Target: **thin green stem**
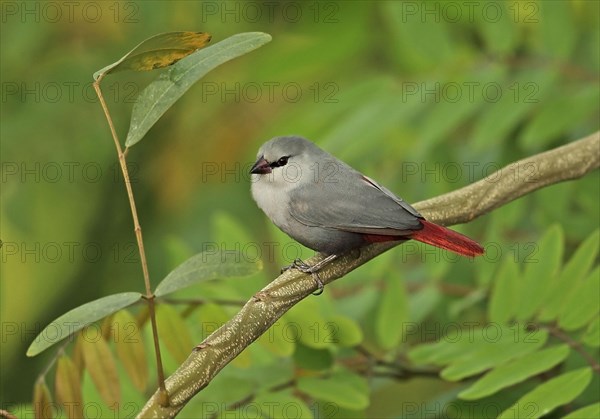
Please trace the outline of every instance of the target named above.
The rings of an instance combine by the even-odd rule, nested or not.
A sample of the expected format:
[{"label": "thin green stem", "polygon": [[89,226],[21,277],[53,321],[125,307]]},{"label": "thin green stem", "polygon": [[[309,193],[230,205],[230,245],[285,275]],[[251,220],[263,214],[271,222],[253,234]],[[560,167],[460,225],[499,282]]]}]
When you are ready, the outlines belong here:
[{"label": "thin green stem", "polygon": [[164,382],[164,372],[162,362],[155,311],[155,296],[152,290],[150,281],[148,268],[143,241],[142,231],[139,220],[130,178],[126,162],[126,156],[128,148],[123,151],[111,117],[108,108],[101,91],[100,85],[103,75],[101,75],[93,84],[108,123],[115,146],[117,150],[120,165],[129,200],[134,226],[134,230],[136,237],[139,250],[146,292],[145,299],[148,304],[150,318],[152,327],[155,350],[158,375],[158,385],[163,397],[164,405],[168,406],[168,398],[166,388]]}]

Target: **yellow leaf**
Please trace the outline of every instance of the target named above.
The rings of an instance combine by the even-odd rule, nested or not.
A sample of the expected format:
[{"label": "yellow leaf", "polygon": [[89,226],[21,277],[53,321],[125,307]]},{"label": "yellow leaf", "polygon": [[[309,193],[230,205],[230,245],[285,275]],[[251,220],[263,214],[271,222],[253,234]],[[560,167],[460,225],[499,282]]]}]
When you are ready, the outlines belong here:
[{"label": "yellow leaf", "polygon": [[85,338],[85,328],[81,342],[81,348],[85,365],[100,395],[107,405],[111,406],[120,403],[120,389],[117,371],[114,359],[106,341],[99,334],[95,334],[96,338]]},{"label": "yellow leaf", "polygon": [[186,56],[207,45],[211,39],[211,34],[200,32],[171,32],[159,34],[149,38],[140,43],[132,50],[116,62],[105,67],[94,74],[95,81],[100,77],[112,72],[127,70],[140,71],[147,71],[170,66]]},{"label": "yellow leaf", "polygon": [[117,355],[131,379],[136,388],[141,391],[145,390],[148,379],[148,370],[144,345],[138,324],[132,314],[125,310],[117,312],[113,317],[111,328],[113,341],[115,342]]},{"label": "yellow leaf", "polygon": [[78,333],[73,350],[72,357],[72,361],[78,373],[79,379],[81,381],[85,367],[84,363],[82,350],[81,346],[82,344],[81,342],[83,338],[81,333]]},{"label": "yellow leaf", "polygon": [[158,328],[158,333],[162,341],[166,346],[168,351],[178,363],[182,363],[189,355],[193,348],[193,344],[187,326],[177,310],[169,305],[162,304],[157,307],[156,313]]},{"label": "yellow leaf", "polygon": [[58,359],[55,380],[55,394],[58,402],[63,405],[65,415],[70,418],[83,418],[83,404],[79,374],[74,364],[68,356],[64,355]]},{"label": "yellow leaf", "polygon": [[54,415],[52,404],[52,400],[49,389],[45,382],[44,378],[41,378],[36,381],[34,388],[33,404],[35,412],[35,419],[51,419]]}]

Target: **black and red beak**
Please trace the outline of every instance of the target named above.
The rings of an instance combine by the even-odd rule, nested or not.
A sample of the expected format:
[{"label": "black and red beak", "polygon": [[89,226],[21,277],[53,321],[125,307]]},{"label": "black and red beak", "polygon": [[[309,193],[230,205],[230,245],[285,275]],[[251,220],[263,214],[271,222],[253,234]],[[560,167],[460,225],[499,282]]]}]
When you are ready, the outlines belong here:
[{"label": "black and red beak", "polygon": [[268,161],[262,156],[254,163],[254,164],[250,170],[251,175],[252,174],[268,174],[272,172],[272,169]]}]

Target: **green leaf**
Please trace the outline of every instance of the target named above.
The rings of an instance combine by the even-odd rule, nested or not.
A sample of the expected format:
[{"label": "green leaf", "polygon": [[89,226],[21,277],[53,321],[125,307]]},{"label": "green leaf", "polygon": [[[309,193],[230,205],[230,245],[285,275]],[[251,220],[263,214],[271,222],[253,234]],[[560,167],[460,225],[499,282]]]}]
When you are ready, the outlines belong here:
[{"label": "green leaf", "polygon": [[[486,13],[476,14],[476,21],[478,29],[482,36],[486,44],[486,48],[489,54],[497,55],[498,54],[508,54],[514,48],[520,37],[514,19],[511,18],[511,11],[507,9],[508,3],[500,2],[494,2],[498,14],[498,18],[494,20],[492,25],[486,17]],[[486,7],[484,2],[484,8]]]},{"label": "green leaf", "polygon": [[[427,119],[423,121],[419,134],[418,149],[419,156],[424,156],[431,152],[431,150],[446,138],[448,133],[453,131],[471,117],[480,109],[481,105],[478,100],[468,100],[464,94],[464,97],[456,102],[446,100],[434,99],[436,102],[429,112]],[[452,81],[447,84],[460,86],[463,81]],[[441,97],[443,90],[438,88],[437,94]],[[475,80],[480,78],[474,75]],[[435,120],[435,124],[430,122]]]},{"label": "green leaf", "polygon": [[258,396],[249,404],[243,406],[234,412],[228,411],[223,411],[221,417],[225,419],[233,417],[240,418],[313,418],[313,414],[307,403],[299,398],[292,395],[280,392],[269,392],[271,393],[262,394]]},{"label": "green leaf", "polygon": [[519,265],[514,261],[512,257],[506,257],[503,261],[496,274],[490,301],[488,308],[488,315],[491,322],[502,324],[507,324],[510,319],[514,316],[516,307],[514,303],[518,297],[519,283],[521,276],[519,270]]},{"label": "green leaf", "polygon": [[244,369],[237,369],[235,375],[243,378],[248,376],[251,381],[251,393],[257,394],[265,392],[272,394],[274,387],[282,388],[289,384],[295,377],[297,371],[293,358],[287,357],[284,359],[278,359],[270,357],[263,360],[267,362],[254,362],[250,368]]},{"label": "green leaf", "polygon": [[[363,95],[360,101],[341,115],[334,127],[330,127],[324,141],[329,149],[338,149],[345,159],[351,160],[364,157],[373,140],[383,137],[405,119],[409,118],[426,105],[422,102],[403,98],[402,93],[392,82],[386,89],[380,86],[374,87],[375,90]],[[349,143],[346,139],[359,134],[365,141]],[[375,119],[379,122],[375,125],[371,122]]]},{"label": "green leaf", "polygon": [[306,299],[296,305],[285,314],[285,318],[288,323],[287,326],[286,336],[309,347],[317,349],[331,348],[337,341],[335,334],[335,324],[329,321],[324,316],[321,311],[321,307],[315,299]]},{"label": "green leaf", "polygon": [[552,93],[559,73],[554,69],[546,67],[533,68],[518,69],[512,80],[507,80],[502,86],[502,95],[496,103],[491,103],[486,106],[481,117],[474,120],[474,127],[472,136],[473,140],[470,144],[475,149],[489,154],[490,146],[499,148],[503,141],[511,139],[513,131],[526,122],[528,117],[532,112],[541,108],[545,103],[546,97],[551,96],[547,92]]},{"label": "green leaf", "polygon": [[145,88],[137,98],[133,108],[130,126],[125,145],[130,147],[139,142],[148,131],[165,112],[196,82],[211,70],[224,63],[249,52],[265,44],[271,40],[271,35],[259,32],[248,32],[234,35],[214,45],[196,52],[182,59],[163,73],[154,81]]},{"label": "green leaf", "polygon": [[415,323],[420,323],[433,311],[441,300],[441,295],[436,285],[429,285],[415,293],[409,300],[409,314],[408,318]]},{"label": "green leaf", "polygon": [[598,348],[600,345],[600,317],[596,317],[589,325],[582,338],[582,342],[589,346]]},{"label": "green leaf", "polygon": [[[449,133],[457,130],[476,115],[488,101],[499,100],[506,70],[499,66],[490,65],[452,76],[451,78],[434,83],[426,82],[421,85],[421,99],[433,105],[420,121],[419,138],[415,145],[415,153],[423,159],[437,146],[447,138]],[[498,86],[488,91],[480,86],[492,86]]]},{"label": "green leaf", "polygon": [[[510,133],[512,129],[522,121],[539,100],[536,94],[539,88],[537,84],[531,82],[531,78],[524,80],[522,76],[510,84],[503,85],[503,94],[497,102],[488,104],[485,108],[483,114],[478,118],[473,121],[474,126],[470,144],[474,149],[488,152],[491,144],[502,144]],[[526,72],[525,76],[530,75]]]},{"label": "green leaf", "polygon": [[318,371],[321,370],[326,370],[332,366],[334,359],[333,355],[329,349],[317,349],[306,346],[301,343],[295,344],[294,359],[295,363],[299,368]]},{"label": "green leaf", "polygon": [[386,289],[381,295],[380,303],[378,304],[375,322],[375,335],[380,346],[384,349],[389,349],[398,345],[401,340],[405,324],[408,320],[408,304],[405,289],[400,279],[397,275],[387,275],[385,280],[386,284]]},{"label": "green leaf", "polygon": [[[209,386],[202,390],[201,394],[197,396],[197,400],[201,400],[201,403],[211,402],[224,407],[214,410],[224,410],[225,406],[230,404],[234,401],[243,400],[256,392],[256,383],[251,378],[243,376],[230,374],[232,370],[226,370],[222,373],[217,375],[211,382]],[[203,410],[204,414],[200,415],[196,409],[195,415],[191,413],[194,409],[187,411],[183,410],[180,415],[182,418],[203,417],[214,417],[208,410]],[[195,404],[192,402],[187,405],[188,409]],[[199,405],[195,405],[197,408]]]},{"label": "green leaf", "polygon": [[95,81],[100,77],[114,72],[126,70],[143,71],[147,71],[165,67],[173,64],[186,56],[203,47],[209,43],[211,39],[210,34],[199,32],[170,32],[158,34],[143,41],[119,60],[94,73],[93,77]]},{"label": "green leaf", "polygon": [[[527,352],[527,345],[537,348],[547,340],[548,335],[546,331],[537,329],[532,331],[525,330],[517,326],[503,326],[492,323],[482,328],[460,328],[452,323],[444,327],[446,334],[437,342],[418,345],[408,352],[408,356],[414,363],[421,364],[447,365],[454,363],[464,363],[467,369],[468,360],[475,356],[484,363],[488,351],[496,357],[501,357],[502,350],[517,350]],[[519,344],[525,347],[519,349]]]},{"label": "green leaf", "polygon": [[[578,33],[576,25],[573,18],[572,7],[572,3],[559,1],[555,2],[537,2],[539,9],[535,9],[536,18],[532,16],[535,21],[539,20],[540,27],[537,34],[540,38],[540,53],[558,60],[567,60],[576,46],[577,35]],[[560,27],[560,31],[555,30]]]},{"label": "green leaf", "polygon": [[457,300],[450,303],[448,310],[448,315],[450,319],[456,319],[460,317],[464,313],[473,308],[480,306],[482,302],[486,299],[486,291],[481,288],[477,288],[470,292],[466,295]]},{"label": "green leaf", "polygon": [[532,317],[539,309],[543,301],[544,291],[554,276],[560,268],[563,255],[564,241],[564,234],[560,225],[556,224],[549,228],[538,243],[538,249],[535,262],[526,263],[519,297],[516,301],[518,300],[516,316],[517,320],[526,320]]},{"label": "green leaf", "polygon": [[595,268],[590,274],[585,281],[580,281],[572,286],[577,287],[562,307],[561,312],[558,318],[560,328],[567,331],[572,331],[586,326],[590,321],[598,316],[600,309],[600,268]]},{"label": "green leaf", "polygon": [[27,356],[32,357],[42,352],[51,346],[65,338],[82,329],[86,326],[138,301],[142,298],[142,294],[135,292],[126,292],[107,296],[90,302],[75,308],[64,314],[56,319],[47,326],[42,331],[34,340],[27,350]]},{"label": "green leaf", "polygon": [[540,148],[558,138],[565,133],[572,127],[578,126],[583,119],[591,116],[598,112],[598,103],[600,100],[600,91],[597,86],[590,85],[583,87],[577,92],[565,91],[557,89],[554,95],[545,102],[538,113],[534,115],[525,127],[519,140],[520,144],[527,149],[533,149]]},{"label": "green leaf", "polygon": [[[391,48],[395,53],[390,55],[397,60],[396,64],[407,73],[425,74],[437,68],[446,61],[456,56],[455,45],[449,32],[449,25],[444,21],[429,25],[423,24],[425,20],[417,18],[407,18],[402,2],[376,2],[381,11],[382,23],[389,34],[389,39],[385,40],[391,44]],[[413,42],[417,38],[419,42]]]},{"label": "green leaf", "polygon": [[334,315],[329,320],[334,328],[334,332],[333,339],[337,345],[344,347],[353,347],[361,343],[363,339],[363,335],[362,330],[356,321],[348,317],[341,315]]},{"label": "green leaf", "polygon": [[295,345],[295,340],[287,336],[286,333],[288,329],[288,322],[282,317],[258,338],[257,342],[269,351],[274,354],[281,357],[289,357],[294,353]]},{"label": "green leaf", "polygon": [[196,255],[184,262],[167,275],[156,288],[155,295],[160,297],[191,286],[200,282],[219,278],[245,276],[253,274],[262,269],[262,262],[249,260],[243,257],[239,253],[228,251],[221,251],[215,248],[214,251],[207,251]]},{"label": "green leaf", "polygon": [[460,356],[441,372],[440,376],[446,380],[451,381],[457,381],[470,376],[477,374],[494,367],[505,363],[510,360],[536,351],[546,343],[548,335],[547,331],[540,331],[540,335],[530,338],[526,335],[521,335],[519,340],[510,335],[503,336],[497,341],[490,339],[472,347],[467,356]]},{"label": "green leaf", "polygon": [[465,400],[474,400],[489,396],[503,389],[523,381],[531,377],[548,370],[564,360],[569,353],[569,349],[568,345],[561,345],[534,352],[512,360],[502,365],[500,365],[486,374],[467,389],[462,391],[458,396]]},{"label": "green leaf", "polygon": [[599,402],[581,408],[574,411],[563,417],[563,419],[571,419],[592,418],[596,418],[600,417],[600,402]]},{"label": "green leaf", "polygon": [[297,389],[302,392],[315,399],[335,403],[338,407],[354,410],[366,409],[369,405],[369,392],[368,385],[364,379],[357,375],[345,372],[337,372],[324,379],[315,377],[300,377],[297,382]]},{"label": "green leaf", "polygon": [[500,414],[499,418],[513,419],[511,418],[539,417],[543,416],[557,407],[571,402],[578,396],[579,396],[588,385],[592,377],[592,372],[591,368],[582,368],[577,370],[571,371],[560,375],[538,386],[533,390],[523,396],[512,406]]},{"label": "green leaf", "polygon": [[182,363],[189,355],[194,347],[187,327],[183,319],[177,310],[169,305],[161,304],[156,307],[156,314],[159,338],[166,346],[169,352],[178,363]]},{"label": "green leaf", "polygon": [[555,319],[560,311],[562,306],[568,297],[573,291],[573,280],[582,280],[594,263],[597,256],[600,245],[600,230],[595,230],[579,247],[563,268],[560,274],[549,284],[547,293],[544,299],[544,307],[540,313],[539,320],[547,322]]}]

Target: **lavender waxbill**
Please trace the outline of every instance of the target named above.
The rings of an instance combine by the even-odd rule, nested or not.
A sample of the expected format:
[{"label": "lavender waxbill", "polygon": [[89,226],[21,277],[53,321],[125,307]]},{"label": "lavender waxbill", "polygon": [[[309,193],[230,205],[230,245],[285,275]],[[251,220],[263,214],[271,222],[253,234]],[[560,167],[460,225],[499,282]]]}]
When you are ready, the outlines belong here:
[{"label": "lavender waxbill", "polygon": [[[459,233],[428,221],[410,205],[387,189],[320,148],[308,140],[297,136],[275,137],[260,147],[255,164],[251,167],[252,180],[251,189],[252,195],[257,204],[278,228],[303,245],[328,256],[323,262],[327,262],[344,252],[361,247],[374,242],[415,240],[470,257],[481,255],[485,251],[478,243]],[[305,266],[305,272],[314,272],[322,266],[322,262],[312,267]]]}]

